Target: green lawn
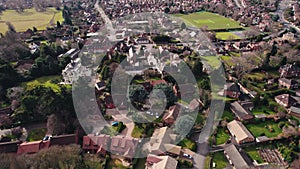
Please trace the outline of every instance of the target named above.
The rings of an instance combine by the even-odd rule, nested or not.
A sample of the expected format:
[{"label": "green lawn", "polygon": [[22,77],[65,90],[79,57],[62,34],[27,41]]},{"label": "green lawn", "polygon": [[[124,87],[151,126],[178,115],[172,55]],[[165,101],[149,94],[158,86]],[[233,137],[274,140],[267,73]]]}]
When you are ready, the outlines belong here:
[{"label": "green lawn", "polygon": [[263,105],[260,105],[256,107],[252,110],[254,111],[250,111],[255,115],[264,114],[268,116],[268,115],[275,114],[275,112],[274,111],[269,109],[267,106]]},{"label": "green lawn", "polygon": [[250,158],[254,160],[258,163],[262,163],[264,162],[262,158],[261,157],[258,152],[257,147],[246,147],[245,150],[250,157]]},{"label": "green lawn", "polygon": [[44,30],[45,28],[56,24],[57,21],[63,22],[62,11],[58,11],[54,8],[49,8],[44,12],[38,12],[33,8],[29,9],[25,9],[23,13],[19,13],[14,10],[5,10],[0,16],[0,31],[1,33],[5,33],[7,31],[7,27],[6,22],[9,22],[13,24],[17,32],[25,31],[29,28],[33,29],[33,26],[40,30]]},{"label": "green lawn", "polygon": [[258,137],[262,135],[263,134],[268,137],[270,138],[278,136],[283,131],[278,127],[278,123],[276,123],[272,121],[266,121],[264,122],[260,122],[256,124],[247,124],[246,127],[255,137]]},{"label": "green lawn", "polygon": [[182,146],[182,148],[191,149],[189,150],[196,151],[197,147],[196,143],[193,141],[186,138],[184,138],[178,145]]},{"label": "green lawn", "polygon": [[222,169],[224,168],[229,164],[228,161],[225,156],[223,152],[217,152],[213,154],[212,160],[215,164],[216,162],[216,169]]},{"label": "green lawn", "polygon": [[211,169],[210,162],[211,164],[212,157],[211,156],[207,156],[205,159],[204,169]]},{"label": "green lawn", "polygon": [[46,128],[41,128],[43,129],[36,129],[32,130],[28,133],[27,140],[27,141],[31,142],[32,141],[37,141],[41,140],[45,137],[47,130]]},{"label": "green lawn", "polygon": [[216,145],[218,145],[226,143],[226,142],[230,137],[228,133],[226,133],[224,128],[220,128],[217,130],[216,139]]},{"label": "green lawn", "polygon": [[231,32],[216,32],[216,38],[222,40],[237,40],[242,39],[241,37]]},{"label": "green lawn", "polygon": [[202,59],[208,63],[212,68],[216,69],[220,67],[221,62],[218,56],[202,56],[201,59]]},{"label": "green lawn", "polygon": [[131,135],[133,136],[131,137],[137,138],[141,138],[142,136],[142,134],[144,130],[143,128],[139,128],[139,127],[135,125]]},{"label": "green lawn", "polygon": [[233,113],[231,111],[225,110],[224,111],[222,115],[222,120],[226,120],[225,119],[229,122],[235,119],[233,118],[235,117]]},{"label": "green lawn", "polygon": [[244,28],[240,26],[239,23],[229,18],[227,18],[218,14],[213,13],[209,12],[195,12],[197,13],[186,14],[188,15],[180,14],[179,14],[174,15],[181,18],[189,25],[193,25],[199,27],[197,28],[202,28],[206,26],[208,30],[212,30],[229,29]]}]

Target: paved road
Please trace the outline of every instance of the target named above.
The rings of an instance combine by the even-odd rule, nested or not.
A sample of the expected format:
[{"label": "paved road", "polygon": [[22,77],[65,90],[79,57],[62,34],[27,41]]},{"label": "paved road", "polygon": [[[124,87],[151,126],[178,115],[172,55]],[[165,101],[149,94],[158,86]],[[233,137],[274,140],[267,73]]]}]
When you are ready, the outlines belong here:
[{"label": "paved road", "polygon": [[242,8],[243,8],[239,2],[239,0],[234,0],[234,1],[237,6],[237,7]]},{"label": "paved road", "polygon": [[110,41],[114,42],[117,41],[116,35],[116,31],[113,26],[112,22],[109,17],[105,14],[104,10],[99,6],[99,0],[97,0],[96,4],[95,5],[95,9],[98,10],[101,16],[104,20],[105,24],[107,30],[109,30],[109,34],[108,39],[109,37]]},{"label": "paved road", "polygon": [[289,3],[290,5],[292,1],[290,0],[284,0],[280,1],[277,11],[275,13],[276,15],[277,13],[280,19],[280,22],[284,24],[285,26],[285,27],[289,28],[290,27],[294,28],[299,34],[300,32],[300,31],[299,27],[296,26],[292,23],[285,19],[284,15],[284,11],[288,8],[289,8]]}]

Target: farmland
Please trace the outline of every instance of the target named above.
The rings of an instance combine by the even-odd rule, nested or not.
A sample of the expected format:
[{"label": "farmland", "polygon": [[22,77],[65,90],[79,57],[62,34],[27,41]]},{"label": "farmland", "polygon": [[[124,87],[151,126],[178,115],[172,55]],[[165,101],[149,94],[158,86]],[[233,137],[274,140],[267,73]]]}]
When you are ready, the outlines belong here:
[{"label": "farmland", "polygon": [[35,27],[39,30],[43,30],[47,27],[53,25],[55,25],[57,21],[63,22],[62,12],[61,10],[57,10],[54,8],[49,8],[44,12],[38,12],[33,8],[29,9],[24,10],[24,12],[20,13],[19,13],[14,10],[7,10],[3,12],[0,16],[0,33],[4,33],[7,31],[7,27],[6,22],[9,22],[8,21],[13,24],[17,32],[25,31],[29,28],[31,28]]}]

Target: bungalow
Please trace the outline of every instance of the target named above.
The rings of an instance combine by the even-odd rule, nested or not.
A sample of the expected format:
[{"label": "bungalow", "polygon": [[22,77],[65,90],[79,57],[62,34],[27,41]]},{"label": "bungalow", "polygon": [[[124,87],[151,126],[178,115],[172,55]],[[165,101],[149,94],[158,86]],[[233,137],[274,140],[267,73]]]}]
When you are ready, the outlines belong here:
[{"label": "bungalow", "polygon": [[250,103],[252,102],[240,102],[236,101],[232,103],[231,102],[230,107],[231,111],[235,114],[236,118],[240,120],[240,121],[244,121],[253,119],[254,117],[252,113],[249,111],[253,109],[253,104]]},{"label": "bungalow", "polygon": [[295,65],[296,64],[289,64],[285,65],[281,67],[280,67],[279,71],[280,75],[280,77],[299,77],[300,75],[300,68]]},{"label": "bungalow", "polygon": [[233,121],[227,124],[227,127],[233,137],[234,137],[238,144],[246,143],[255,141],[255,138],[253,136],[241,122],[236,120],[233,120]]},{"label": "bungalow", "polygon": [[82,149],[87,152],[88,152],[96,153],[102,155],[106,155],[106,151],[108,150],[110,142],[110,136],[106,135],[97,135],[91,134],[87,136],[84,136],[83,138],[83,142]]},{"label": "bungalow", "polygon": [[279,86],[284,87],[288,89],[297,89],[299,86],[298,82],[292,79],[280,78],[279,81]]},{"label": "bungalow", "polygon": [[290,108],[288,112],[290,115],[300,118],[300,108],[299,107],[295,107],[294,106],[290,107]]},{"label": "bungalow", "polygon": [[225,147],[224,149],[224,153],[229,162],[233,167],[233,168],[238,169],[249,169],[253,167],[253,163],[251,161],[247,156],[245,152],[240,149],[237,148],[234,144],[230,144],[230,145]]},{"label": "bungalow", "polygon": [[162,119],[164,123],[170,126],[174,124],[181,110],[181,106],[178,104],[171,106],[169,109],[164,115]]},{"label": "bungalow", "polygon": [[178,161],[175,159],[171,157],[167,156],[159,156],[151,154],[150,153],[147,157],[146,162],[146,169],[176,169],[177,167]]},{"label": "bungalow", "polygon": [[298,102],[290,95],[288,94],[281,94],[283,95],[279,95],[275,97],[275,101],[282,106],[287,107],[285,108],[290,107],[296,103]]}]

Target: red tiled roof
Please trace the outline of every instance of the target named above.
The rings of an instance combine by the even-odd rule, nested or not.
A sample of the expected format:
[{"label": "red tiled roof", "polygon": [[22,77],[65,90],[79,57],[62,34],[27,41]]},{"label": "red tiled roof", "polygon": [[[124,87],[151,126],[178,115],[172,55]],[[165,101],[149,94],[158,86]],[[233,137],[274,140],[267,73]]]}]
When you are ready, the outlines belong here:
[{"label": "red tiled roof", "polygon": [[19,145],[17,153],[18,155],[21,154],[27,154],[36,153],[40,151],[38,150],[45,149],[49,148],[50,144],[50,141],[35,141],[33,142],[25,142]]}]

